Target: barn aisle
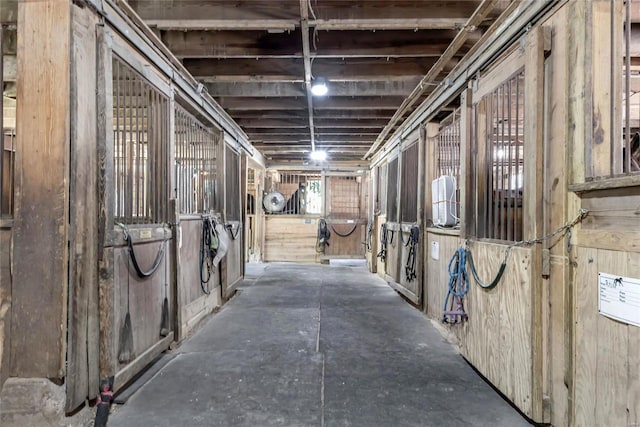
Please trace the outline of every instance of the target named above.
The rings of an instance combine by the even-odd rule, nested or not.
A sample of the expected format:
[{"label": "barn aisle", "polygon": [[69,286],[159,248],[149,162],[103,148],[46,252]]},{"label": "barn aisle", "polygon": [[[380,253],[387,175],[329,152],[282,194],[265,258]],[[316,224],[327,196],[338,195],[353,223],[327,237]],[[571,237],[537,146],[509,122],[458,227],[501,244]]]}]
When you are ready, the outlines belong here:
[{"label": "barn aisle", "polygon": [[245,281],[238,294],[189,339],[173,352],[176,356],[122,406],[116,408],[109,421],[110,426],[470,426],[524,426],[530,424],[476,374],[441,336],[421,312],[411,307],[380,279],[355,262],[330,265],[267,264],[250,266]]}]

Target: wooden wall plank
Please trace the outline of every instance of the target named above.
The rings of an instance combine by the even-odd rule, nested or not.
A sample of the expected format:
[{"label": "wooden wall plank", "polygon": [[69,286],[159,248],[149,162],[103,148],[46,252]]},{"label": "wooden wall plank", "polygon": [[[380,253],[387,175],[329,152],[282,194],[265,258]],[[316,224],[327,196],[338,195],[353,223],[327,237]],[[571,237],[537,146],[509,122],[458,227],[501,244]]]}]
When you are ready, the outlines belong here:
[{"label": "wooden wall plank", "polygon": [[66,0],[52,0],[45,2],[19,2],[18,9],[19,18],[18,35],[17,130],[19,149],[16,156],[16,178],[13,267],[14,282],[22,285],[13,288],[11,359],[11,375],[22,377],[62,378],[65,373],[67,280],[67,229],[69,221],[69,110],[70,88],[69,76],[70,52],[70,3]]},{"label": "wooden wall plank", "polygon": [[[638,374],[638,367],[640,367],[640,328],[635,326],[628,325],[628,344],[627,379],[628,381],[626,394],[627,398],[626,406],[628,414],[628,418],[626,424],[627,426],[640,425],[640,377]],[[627,271],[628,277],[640,278],[640,258],[635,254],[629,253],[627,256]]]},{"label": "wooden wall plank", "polygon": [[611,91],[611,69],[609,65],[613,61],[611,49],[611,0],[592,0],[592,23],[591,32],[593,36],[592,43],[592,54],[595,59],[591,65],[591,74],[594,83],[593,88],[592,123],[590,129],[593,134],[592,144],[586,146],[586,152],[591,154],[587,160],[587,169],[592,168],[592,176],[607,176],[611,174]]},{"label": "wooden wall plank", "polygon": [[265,235],[264,256],[265,262],[289,261],[306,262],[318,262],[320,254],[316,253],[317,218],[307,218],[300,216],[287,216],[265,215]]},{"label": "wooden wall plank", "polygon": [[12,232],[10,227],[0,227],[0,390],[4,382],[9,376],[10,335],[11,327],[11,302],[12,280],[10,268],[10,258],[11,236]]},{"label": "wooden wall plank", "polygon": [[97,261],[97,215],[89,215],[88,212],[98,212],[97,183],[97,152],[95,143],[97,129],[96,92],[97,88],[96,31],[97,17],[88,9],[74,6],[72,10],[71,103],[70,212],[70,230],[69,307],[66,385],[66,411],[69,412],[81,405],[88,398],[94,398],[99,390],[98,361],[98,346]]},{"label": "wooden wall plank", "polygon": [[[627,420],[626,409],[626,401],[623,397],[627,392],[627,375],[628,371],[627,362],[628,358],[627,349],[627,325],[598,314],[596,310],[583,314],[597,316],[596,367],[596,398],[595,425],[603,426],[608,425],[614,426],[625,425]],[[597,271],[623,276],[627,276],[626,264],[627,258],[624,253],[602,250],[597,250]],[[597,275],[586,283],[597,289]]]},{"label": "wooden wall plank", "polygon": [[597,293],[598,253],[597,249],[577,248],[578,267],[576,271],[575,284],[576,318],[575,339],[575,373],[574,408],[575,414],[573,418],[575,426],[581,426],[592,425],[595,419],[596,398],[597,394],[596,383],[596,371],[598,339],[597,317],[593,314],[597,311]]}]

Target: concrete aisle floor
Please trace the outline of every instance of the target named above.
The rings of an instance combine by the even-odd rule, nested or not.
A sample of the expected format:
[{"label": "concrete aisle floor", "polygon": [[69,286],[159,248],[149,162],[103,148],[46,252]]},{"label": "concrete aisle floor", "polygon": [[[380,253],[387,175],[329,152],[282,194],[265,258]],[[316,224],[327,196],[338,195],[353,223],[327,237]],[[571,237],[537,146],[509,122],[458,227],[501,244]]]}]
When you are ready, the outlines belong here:
[{"label": "concrete aisle floor", "polygon": [[173,352],[178,354],[156,375],[111,416],[108,426],[493,426],[526,426],[530,424],[476,374],[441,336],[422,313],[409,305],[381,280],[368,272],[361,264],[347,262],[336,265],[267,264],[248,266],[247,279],[237,295],[190,339]]}]

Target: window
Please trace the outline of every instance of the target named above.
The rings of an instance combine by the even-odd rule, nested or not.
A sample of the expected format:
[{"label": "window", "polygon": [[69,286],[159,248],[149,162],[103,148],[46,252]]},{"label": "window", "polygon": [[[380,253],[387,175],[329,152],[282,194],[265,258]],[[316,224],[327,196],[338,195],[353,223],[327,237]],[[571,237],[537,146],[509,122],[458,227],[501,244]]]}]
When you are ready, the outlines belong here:
[{"label": "window", "polygon": [[387,214],[386,218],[387,222],[397,222],[398,220],[397,210],[398,206],[398,161],[398,156],[388,163],[387,172],[388,172],[387,179]]},{"label": "window", "polygon": [[177,195],[180,213],[187,214],[204,213],[214,211],[218,200],[217,162],[219,158],[219,139],[216,133],[206,127],[192,115],[176,103],[175,114],[175,145],[176,179]]},{"label": "window", "polygon": [[240,180],[239,155],[227,146],[226,149],[225,171],[226,191],[226,204],[225,208],[226,218],[227,221],[240,221]]},{"label": "window", "polygon": [[164,223],[168,221],[168,205],[167,200],[169,192],[168,166],[170,106],[169,99],[132,68],[114,55],[113,62],[113,105],[115,189],[115,220],[128,224]]},{"label": "window", "polygon": [[473,168],[474,172],[475,222],[476,237],[510,241],[522,240],[523,233],[522,211],[523,195],[523,173],[525,162],[523,157],[524,139],[524,71],[521,70],[484,96],[473,106],[472,129]]},{"label": "window", "polygon": [[418,182],[418,167],[419,159],[418,148],[418,143],[415,143],[402,152],[402,158],[401,185],[402,191],[400,192],[401,200],[401,221],[412,223],[417,221],[417,204]]}]

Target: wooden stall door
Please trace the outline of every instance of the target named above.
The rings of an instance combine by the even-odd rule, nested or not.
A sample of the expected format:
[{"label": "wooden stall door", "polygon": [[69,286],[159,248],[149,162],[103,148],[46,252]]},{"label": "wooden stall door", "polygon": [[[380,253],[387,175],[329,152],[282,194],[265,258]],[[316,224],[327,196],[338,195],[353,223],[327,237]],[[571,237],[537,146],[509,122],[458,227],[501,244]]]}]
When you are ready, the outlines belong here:
[{"label": "wooden stall door", "polygon": [[330,245],[325,248],[325,258],[365,258],[365,249],[364,245],[366,229],[366,188],[364,176],[360,175],[351,175],[349,176],[329,176],[326,180],[326,201],[327,223],[331,231]]}]

